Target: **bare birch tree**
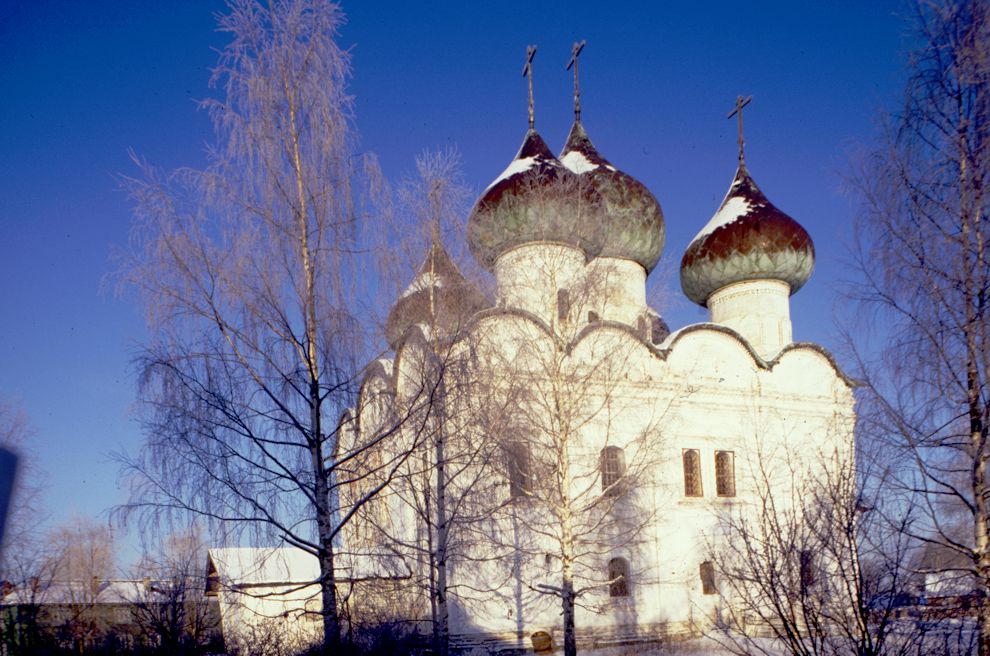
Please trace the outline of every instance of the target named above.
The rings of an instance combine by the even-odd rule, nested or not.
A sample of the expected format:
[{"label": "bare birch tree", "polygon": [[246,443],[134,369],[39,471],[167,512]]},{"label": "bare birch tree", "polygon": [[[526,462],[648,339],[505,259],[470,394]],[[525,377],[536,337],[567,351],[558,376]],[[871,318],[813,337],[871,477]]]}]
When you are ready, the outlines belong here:
[{"label": "bare birch tree", "polygon": [[[406,222],[405,229],[418,225],[420,230],[395,241],[409,257],[391,257],[399,294],[386,323],[386,333],[397,353],[391,380],[382,384],[369,383],[368,400],[363,404],[360,423],[364,428],[388,422],[390,414],[416,400],[418,390],[429,390],[430,400],[420,405],[401,438],[378,446],[375,461],[386,462],[409,448],[414,451],[402,470],[382,496],[359,513],[361,528],[355,536],[368,557],[377,560],[383,574],[411,576],[412,596],[428,599],[434,653],[446,655],[450,647],[450,597],[474,593],[451,583],[449,565],[468,556],[464,543],[470,540],[470,528],[485,505],[478,500],[492,486],[487,465],[493,454],[492,442],[479,433],[468,409],[478,388],[468,374],[469,351],[464,330],[471,315],[488,305],[480,291],[462,275],[445,247],[443,234],[454,232],[465,213],[469,193],[460,181],[456,152],[428,152],[417,158],[417,178],[405,180],[398,190],[399,205]],[[403,529],[396,517],[409,515],[411,521]]]},{"label": "bare birch tree", "polygon": [[32,551],[36,552],[40,527],[46,518],[42,504],[43,485],[41,473],[32,460],[23,453],[34,432],[26,413],[15,402],[0,398],[0,446],[18,455],[18,469],[14,481],[4,534],[4,540],[0,547],[0,579],[11,580],[16,576],[16,571],[24,565],[23,559],[32,560]]},{"label": "bare birch tree", "polygon": [[116,571],[116,555],[113,533],[109,526],[88,518],[78,517],[56,528],[49,535],[53,593],[46,601],[64,609],[60,624],[55,628],[60,642],[70,645],[75,651],[82,653],[106,640],[112,620],[98,605],[102,591]]},{"label": "bare birch tree", "polygon": [[469,193],[460,181],[455,153],[422,154],[417,160],[418,179],[405,184],[400,191],[400,200],[418,224],[429,227],[430,234],[427,254],[420,274],[433,283],[425,287],[428,312],[425,318],[429,336],[421,366],[425,387],[436,390],[436,399],[424,406],[427,437],[399,494],[416,516],[426,541],[416,540],[395,546],[420,552],[427,565],[424,586],[429,596],[434,651],[441,656],[447,656],[450,648],[450,596],[453,592],[448,570],[451,561],[467,555],[466,550],[458,548],[471,524],[477,521],[480,508],[477,497],[489,483],[487,464],[492,456],[491,441],[478,438],[465,414],[470,401],[463,396],[476,392],[477,388],[467,376],[467,351],[460,342],[468,319],[486,304],[482,295],[467,281],[440,280],[441,276],[460,276],[458,271],[449,271],[452,265],[443,243],[443,228],[457,226],[466,212]]},{"label": "bare birch tree", "polygon": [[[973,0],[955,0],[943,3],[921,0],[913,6],[915,48],[909,61],[911,68],[904,109],[888,120],[881,144],[863,166],[857,181],[863,204],[859,219],[858,267],[864,281],[854,292],[865,322],[855,353],[868,394],[861,411],[872,437],[902,447],[903,459],[897,463],[899,491],[914,497],[925,518],[910,527],[910,534],[923,542],[940,545],[967,561],[980,598],[978,614],[979,655],[990,655],[990,485],[988,478],[990,406],[990,232],[987,191],[990,187],[990,4]],[[960,516],[965,516],[966,532],[957,531]]]},{"label": "bare birch tree", "polygon": [[[917,548],[908,533],[914,516],[898,500],[888,500],[881,470],[861,461],[857,470],[850,453],[822,453],[819,459],[804,460],[795,453],[768,452],[761,446],[757,450],[752,489],[754,503],[721,513],[711,549],[711,560],[722,601],[714,639],[734,654],[787,654],[798,656],[872,656],[934,653],[934,638],[924,634],[924,624],[898,615],[906,612],[917,586],[912,567]],[[964,653],[957,642],[942,642],[939,647],[954,647],[944,653]]]},{"label": "bare birch tree", "polygon": [[[508,500],[495,516],[503,528],[493,531],[501,547],[515,553],[512,576],[521,623],[523,607],[519,599],[523,590],[560,601],[565,655],[577,654],[576,609],[580,606],[602,613],[611,594],[629,595],[635,572],[628,572],[628,559],[619,559],[616,554],[635,552],[644,530],[655,519],[655,508],[647,499],[660,451],[660,423],[663,418],[652,410],[655,399],[628,381],[629,372],[643,347],[628,326],[599,321],[596,311],[607,296],[606,276],[574,275],[565,252],[549,246],[537,262],[520,263],[540,270],[534,274],[546,288],[560,290],[548,313],[550,324],[538,329],[532,322],[506,318],[478,354],[479,379],[490,381],[494,388],[485,402],[502,394],[511,410],[495,429],[502,449],[502,474],[508,480]],[[532,196],[561,194],[584,202],[589,216],[595,215],[594,200],[587,197],[582,181],[548,185],[536,179]],[[543,565],[540,572],[529,571],[522,563],[537,560]],[[644,319],[638,339],[650,340]],[[627,571],[611,565],[621,560],[626,563]],[[518,292],[539,295],[537,289]]]},{"label": "bare birch tree", "polygon": [[[380,485],[346,506],[337,489],[347,481],[341,470],[361,458],[368,444],[341,443],[337,418],[355,401],[361,369],[374,358],[363,317],[362,299],[374,298],[375,270],[362,260],[374,216],[368,209],[376,178],[373,163],[356,151],[351,98],[346,91],[351,56],[336,41],[344,16],[339,6],[326,0],[232,0],[219,28],[230,38],[211,77],[224,96],[201,103],[212,119],[217,139],[205,170],[185,169],[166,175],[141,162],[142,177],[124,180],[134,202],[134,242],[122,265],[123,283],[140,294],[153,332],[139,359],[147,441],[139,455],[124,459],[133,494],[128,509],[154,521],[193,513],[232,540],[282,541],[312,553],[319,560],[324,646],[330,650],[339,639],[337,535],[358,507],[381,489]],[[373,436],[384,440],[391,428]]]},{"label": "bare birch tree", "polygon": [[148,640],[166,654],[202,653],[213,643],[214,648],[220,633],[219,609],[214,600],[212,606],[205,595],[204,576],[204,557],[206,547],[198,531],[193,529],[186,532],[169,536],[165,540],[147,549],[134,569],[134,587],[130,595],[134,622]]}]

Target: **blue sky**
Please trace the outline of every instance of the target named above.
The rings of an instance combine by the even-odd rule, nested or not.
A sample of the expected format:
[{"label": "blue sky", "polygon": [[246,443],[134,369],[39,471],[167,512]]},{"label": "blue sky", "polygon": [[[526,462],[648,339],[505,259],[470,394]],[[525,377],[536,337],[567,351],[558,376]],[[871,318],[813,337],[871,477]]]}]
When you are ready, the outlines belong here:
[{"label": "blue sky", "polygon": [[[349,19],[340,39],[352,48],[357,117],[362,147],[376,153],[393,181],[412,171],[415,156],[427,148],[457,147],[468,183],[478,192],[507,165],[526,129],[526,86],[520,75],[526,44],[539,45],[535,65],[536,127],[553,149],[560,149],[571,122],[571,76],[564,69],[573,40],[588,40],[581,61],[582,119],[601,154],[651,188],[664,209],[668,233],[666,252],[649,285],[672,329],[705,319],[682,295],[675,273],[683,250],[716,209],[734,174],[736,124],[725,117],[739,93],[755,96],[746,111],[747,165],[767,197],[809,229],[819,253],[816,273],[792,303],[796,339],[836,346],[833,312],[837,281],[851,277],[840,263],[851,232],[854,201],[841,190],[849,153],[876,133],[880,110],[897,108],[906,74],[903,5],[892,2],[765,3],[707,2],[390,3],[368,1],[343,5]],[[0,8],[0,396],[19,399],[37,429],[29,451],[47,474],[47,502],[54,523],[75,515],[98,515],[123,499],[110,451],[138,449],[142,434],[132,415],[136,381],[131,361],[145,333],[139,309],[103,282],[113,268],[111,249],[127,244],[130,207],[114,176],[133,172],[128,149],[165,168],[201,164],[211,125],[193,100],[209,96],[208,74],[224,41],[212,18],[223,3],[191,0],[5,1]]]}]

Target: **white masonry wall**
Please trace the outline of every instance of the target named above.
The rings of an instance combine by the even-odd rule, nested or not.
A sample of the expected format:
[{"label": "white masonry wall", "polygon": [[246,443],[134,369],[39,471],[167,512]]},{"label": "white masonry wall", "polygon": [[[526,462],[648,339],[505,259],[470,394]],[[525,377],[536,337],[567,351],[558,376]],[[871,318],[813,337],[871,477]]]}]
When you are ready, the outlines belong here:
[{"label": "white masonry wall", "polygon": [[[599,453],[605,445],[624,448],[628,471],[640,469],[614,512],[626,514],[637,530],[623,537],[604,535],[596,556],[582,556],[578,573],[603,581],[610,557],[624,557],[630,564],[630,596],[610,598],[602,585],[583,596],[577,611],[578,635],[686,635],[700,633],[717,613],[718,595],[703,595],[698,567],[719,547],[719,516],[754,510],[756,479],[768,470],[781,504],[789,505],[794,471],[814,470],[827,475],[838,455],[852,457],[853,398],[848,384],[825,353],[813,346],[790,344],[789,288],[782,282],[754,281],[728,286],[710,299],[712,323],[677,330],[658,348],[648,343],[636,323],[645,311],[645,271],[637,263],[605,257],[586,263],[580,250],[557,244],[528,244],[504,253],[495,264],[498,307],[476,318],[460,345],[467,374],[484,383],[479,406],[492,406],[498,391],[525,383],[531,390],[512,399],[507,417],[488,429],[493,439],[510,441],[519,435],[518,421],[554,388],[577,390],[588,414],[567,453],[576,470],[575,495],[595,484]],[[486,591],[497,581],[497,590],[453,596],[450,628],[458,640],[480,640],[528,648],[531,633],[548,630],[561,645],[559,599],[540,593],[540,586],[560,584],[560,564],[556,547],[532,529],[552,520],[534,504],[511,499],[503,462],[495,458],[490,476],[488,535],[524,547],[511,552],[475,541],[471,559],[451,563],[449,575],[454,589]],[[733,453],[736,493],[732,498],[716,496],[714,455],[717,449]],[[702,497],[684,496],[683,450],[697,448],[701,457]],[[408,539],[420,539],[413,512],[392,507],[392,524]],[[397,346],[396,370],[402,372],[418,361],[412,344]],[[561,322],[557,306],[559,289],[570,289],[570,310]],[[418,378],[411,373],[398,375],[397,399],[412,398],[402,387]],[[586,323],[587,310],[629,327]],[[780,356],[771,366],[753,358],[751,347],[766,360]]]}]

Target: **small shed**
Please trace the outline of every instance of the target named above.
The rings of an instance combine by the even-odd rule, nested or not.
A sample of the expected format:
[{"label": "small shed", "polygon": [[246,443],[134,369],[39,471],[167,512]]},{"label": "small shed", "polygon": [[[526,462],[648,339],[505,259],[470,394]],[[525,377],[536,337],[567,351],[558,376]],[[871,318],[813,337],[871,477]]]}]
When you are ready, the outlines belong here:
[{"label": "small shed", "polygon": [[301,549],[292,547],[268,548],[210,548],[207,554],[206,595],[218,597],[223,637],[228,648],[246,650],[253,645],[264,644],[289,651],[300,650],[319,642],[322,636],[322,607],[319,585],[319,564],[315,556]]}]

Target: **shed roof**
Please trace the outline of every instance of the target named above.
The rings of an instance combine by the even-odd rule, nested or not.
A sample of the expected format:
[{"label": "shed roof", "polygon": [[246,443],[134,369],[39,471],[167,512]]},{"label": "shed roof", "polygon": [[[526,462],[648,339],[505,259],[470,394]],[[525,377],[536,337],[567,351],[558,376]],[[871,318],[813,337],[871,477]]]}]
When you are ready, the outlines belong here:
[{"label": "shed roof", "polygon": [[224,584],[233,586],[247,585],[312,583],[320,579],[319,563],[315,555],[296,547],[264,548],[240,547],[208,549],[208,574],[216,573]]}]

